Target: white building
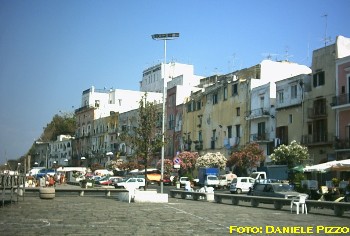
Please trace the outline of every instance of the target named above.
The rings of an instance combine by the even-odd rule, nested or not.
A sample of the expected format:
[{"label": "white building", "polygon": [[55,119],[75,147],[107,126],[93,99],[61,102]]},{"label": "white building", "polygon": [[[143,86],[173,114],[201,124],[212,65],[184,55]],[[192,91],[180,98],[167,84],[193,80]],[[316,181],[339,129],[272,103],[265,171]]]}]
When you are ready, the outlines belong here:
[{"label": "white building", "polygon": [[143,71],[143,77],[140,83],[140,91],[145,92],[155,92],[162,93],[164,88],[164,78],[163,80],[164,72],[164,68],[166,73],[165,77],[167,82],[167,89],[171,88],[177,85],[191,86],[195,86],[199,84],[200,79],[204,77],[194,75],[194,65],[183,64],[175,62],[171,62],[166,64],[162,63],[151,67]]},{"label": "white building", "polygon": [[59,135],[55,141],[49,143],[50,148],[49,149],[50,151],[48,163],[48,167],[52,167],[54,165],[62,166],[66,166],[71,162],[72,156],[72,141],[74,138],[69,135]]},{"label": "white building", "polygon": [[310,74],[311,70],[309,67],[286,61],[279,61],[263,60],[259,65],[260,71],[259,76],[251,79],[250,110],[246,113],[246,118],[248,122],[249,129],[250,142],[257,142],[264,151],[264,155],[268,158],[273,149],[276,136],[276,82],[291,77],[302,74]]},{"label": "white building", "polygon": [[299,65],[299,64],[287,61],[279,61],[263,60],[260,64],[260,79],[251,79],[251,89],[255,88],[259,86],[264,85],[270,82],[270,94],[272,98],[276,98],[276,89],[275,82],[281,80],[302,74],[308,74],[312,73],[311,69],[304,65]]},{"label": "white building", "polygon": [[[94,119],[102,118],[109,116],[111,111],[122,113],[128,111],[135,109],[139,107],[139,102],[143,95],[144,97],[145,92],[117,89],[111,89],[107,90],[95,89],[93,85],[90,89],[83,91],[81,103],[82,107],[95,107],[94,115]],[[151,92],[147,92],[147,97],[149,101],[154,101],[157,103],[162,103],[162,93]]]}]

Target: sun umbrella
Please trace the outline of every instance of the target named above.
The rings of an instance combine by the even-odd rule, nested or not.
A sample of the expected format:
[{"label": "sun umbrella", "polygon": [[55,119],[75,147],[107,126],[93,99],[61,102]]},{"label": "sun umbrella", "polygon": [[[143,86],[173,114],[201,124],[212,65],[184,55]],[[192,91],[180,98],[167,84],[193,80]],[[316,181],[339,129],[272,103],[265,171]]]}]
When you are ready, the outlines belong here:
[{"label": "sun umbrella", "polygon": [[336,166],[337,162],[338,161],[331,161],[329,162],[323,163],[311,166],[309,166],[304,168],[304,172],[324,172],[331,171],[332,169],[332,167]]},{"label": "sun umbrella", "polygon": [[296,172],[304,172],[304,170],[305,166],[303,165],[298,165],[292,168],[292,170]]},{"label": "sun umbrella", "polygon": [[350,171],[350,159],[345,159],[347,160],[343,160],[337,161],[337,162],[335,166],[332,166],[331,170],[340,171]]}]

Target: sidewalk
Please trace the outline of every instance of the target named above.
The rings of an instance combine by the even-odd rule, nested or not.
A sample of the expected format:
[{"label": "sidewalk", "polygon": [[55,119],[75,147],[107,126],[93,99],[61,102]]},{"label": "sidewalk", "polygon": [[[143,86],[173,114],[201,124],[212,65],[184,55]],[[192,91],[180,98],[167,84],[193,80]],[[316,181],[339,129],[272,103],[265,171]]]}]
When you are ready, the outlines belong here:
[{"label": "sidewalk", "polygon": [[[288,208],[278,211],[268,205],[257,208],[252,207],[248,204],[241,206],[235,206],[228,203],[221,204],[198,201],[169,198],[169,203],[156,204],[146,203],[129,203],[118,201],[117,197],[89,196],[82,197],[69,195],[56,197],[52,200],[44,200],[34,196],[26,196],[24,200],[0,209],[0,235],[111,235],[229,235],[231,226],[255,226],[261,228],[263,236],[267,226],[278,226],[289,227],[293,226],[312,227],[315,233],[317,226],[341,226],[348,227],[350,216],[348,211],[343,218],[323,214],[315,210],[312,214],[304,215],[291,214]],[[78,186],[63,186],[61,188],[78,188]],[[254,235],[250,233],[246,235]]]}]

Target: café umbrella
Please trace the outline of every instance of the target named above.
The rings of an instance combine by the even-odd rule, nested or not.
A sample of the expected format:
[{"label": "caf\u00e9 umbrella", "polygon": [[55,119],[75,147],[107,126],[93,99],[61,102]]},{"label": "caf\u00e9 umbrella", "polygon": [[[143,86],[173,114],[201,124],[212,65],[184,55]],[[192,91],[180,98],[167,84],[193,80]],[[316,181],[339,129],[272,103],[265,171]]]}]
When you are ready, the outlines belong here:
[{"label": "caf\u00e9 umbrella", "polygon": [[337,165],[337,161],[331,161],[329,162],[323,163],[311,166],[308,166],[304,168],[304,172],[327,172],[333,170],[331,169]]},{"label": "caf\u00e9 umbrella", "polygon": [[336,165],[332,166],[331,169],[331,170],[336,171],[350,171],[350,159],[345,159],[347,160],[343,160],[337,161]]}]

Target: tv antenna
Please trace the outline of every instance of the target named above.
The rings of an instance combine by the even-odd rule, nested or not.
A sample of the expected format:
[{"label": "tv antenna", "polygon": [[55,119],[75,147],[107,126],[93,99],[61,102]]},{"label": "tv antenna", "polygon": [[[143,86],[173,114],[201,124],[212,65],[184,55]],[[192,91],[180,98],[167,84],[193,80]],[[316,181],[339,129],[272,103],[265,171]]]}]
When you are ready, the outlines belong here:
[{"label": "tv antenna", "polygon": [[325,18],[325,27],[324,40],[323,38],[325,46],[325,47],[328,45],[326,44],[332,42],[331,37],[329,37],[327,36],[328,20],[328,14],[325,14],[320,17],[323,17]]},{"label": "tv antenna", "polygon": [[289,48],[287,45],[285,48],[285,53],[284,58],[285,56],[285,61],[289,61],[289,58],[294,56],[292,55],[290,55],[289,52]]},{"label": "tv antenna", "polygon": [[262,56],[267,59],[269,60],[273,60],[272,59],[274,56],[276,61],[277,61],[277,56],[280,54],[270,53],[262,53]]}]

